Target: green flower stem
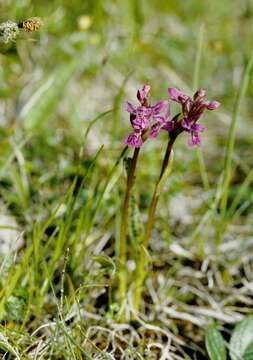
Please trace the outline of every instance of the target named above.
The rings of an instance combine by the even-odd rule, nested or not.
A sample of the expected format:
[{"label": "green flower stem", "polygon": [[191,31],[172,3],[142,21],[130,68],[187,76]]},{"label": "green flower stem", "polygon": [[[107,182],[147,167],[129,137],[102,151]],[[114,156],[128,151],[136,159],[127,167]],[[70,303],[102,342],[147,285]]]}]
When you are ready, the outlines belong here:
[{"label": "green flower stem", "polygon": [[140,148],[135,148],[128,173],[127,180],[126,190],[122,210],[121,224],[120,233],[120,248],[119,261],[120,265],[119,274],[119,297],[120,303],[122,306],[126,298],[127,288],[127,270],[126,266],[127,258],[127,237],[128,227],[129,209],[129,205],[131,194],[132,189],[135,181],[135,174],[138,157]]},{"label": "green flower stem", "polygon": [[136,279],[134,291],[134,308],[138,312],[140,304],[142,287],[146,274],[145,270],[146,264],[146,251],[152,232],[155,220],[155,214],[161,191],[163,187],[164,183],[172,169],[172,158],[173,160],[172,152],[172,148],[176,138],[176,136],[169,139],[162,166],[159,178],[155,186],[148,214],[148,218],[143,239],[142,246],[140,253],[139,260],[137,263],[136,272]]}]

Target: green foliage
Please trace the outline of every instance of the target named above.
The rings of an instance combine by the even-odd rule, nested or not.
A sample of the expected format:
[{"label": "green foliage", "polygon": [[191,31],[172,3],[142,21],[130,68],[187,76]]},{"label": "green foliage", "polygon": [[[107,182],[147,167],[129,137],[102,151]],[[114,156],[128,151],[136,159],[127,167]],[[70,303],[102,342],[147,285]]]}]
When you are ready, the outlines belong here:
[{"label": "green foliage", "polygon": [[225,344],[222,336],[215,324],[211,324],[206,331],[205,337],[205,341],[206,347],[210,360],[226,360],[227,358]]},{"label": "green foliage", "polygon": [[62,65],[54,71],[54,72],[36,92],[32,96],[28,102],[26,103],[21,111],[20,117],[24,122],[24,126],[26,130],[35,130],[49,120],[49,118],[58,105],[61,98],[74,73],[77,69],[80,64],[80,60],[73,59],[69,64]]},{"label": "green foliage", "polygon": [[18,321],[22,320],[27,308],[28,296],[28,294],[26,290],[22,288],[18,288],[20,289],[15,290],[11,296],[6,300],[5,304],[5,308],[6,314],[9,319]]},{"label": "green foliage", "polygon": [[0,349],[1,349],[11,355],[15,356],[15,359],[20,360],[19,352],[16,350],[14,346],[12,346],[8,340],[8,338],[2,334],[0,334]]},{"label": "green foliage", "polygon": [[250,344],[249,344],[243,354],[243,360],[249,360],[253,359],[253,342]]},{"label": "green foliage", "polygon": [[238,324],[236,326],[233,332],[230,342],[229,350],[230,354],[232,360],[244,359],[244,355],[246,360],[251,358],[249,358],[251,351],[252,353],[253,331],[253,315],[250,315]]}]

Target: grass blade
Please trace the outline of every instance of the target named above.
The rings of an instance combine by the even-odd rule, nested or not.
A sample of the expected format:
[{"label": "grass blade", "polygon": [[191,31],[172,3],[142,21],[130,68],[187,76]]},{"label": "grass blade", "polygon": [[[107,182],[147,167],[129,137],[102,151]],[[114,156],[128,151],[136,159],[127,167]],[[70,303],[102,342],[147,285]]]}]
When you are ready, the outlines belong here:
[{"label": "grass blade", "polygon": [[235,142],[236,132],[236,127],[241,108],[242,102],[246,94],[248,88],[250,77],[251,70],[253,65],[253,53],[252,53],[245,70],[243,76],[240,89],[239,90],[236,101],[232,119],[230,126],[227,144],[226,151],[224,167],[224,173],[222,189],[222,194],[220,206],[221,214],[224,219],[226,213],[227,207],[228,193],[231,179],[232,167],[232,160]]}]

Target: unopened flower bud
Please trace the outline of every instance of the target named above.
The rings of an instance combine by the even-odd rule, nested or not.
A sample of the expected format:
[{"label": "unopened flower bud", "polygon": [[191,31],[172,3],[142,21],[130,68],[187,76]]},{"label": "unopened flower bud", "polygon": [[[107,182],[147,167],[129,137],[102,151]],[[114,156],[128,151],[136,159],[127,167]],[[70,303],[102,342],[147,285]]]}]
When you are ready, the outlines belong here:
[{"label": "unopened flower bud", "polygon": [[203,100],[205,98],[206,94],[206,90],[204,88],[200,88],[194,95],[193,97],[194,101],[198,102],[199,101]]},{"label": "unopened flower bud", "polygon": [[192,102],[190,98],[188,98],[182,105],[183,114],[186,115],[189,113],[192,105]]}]

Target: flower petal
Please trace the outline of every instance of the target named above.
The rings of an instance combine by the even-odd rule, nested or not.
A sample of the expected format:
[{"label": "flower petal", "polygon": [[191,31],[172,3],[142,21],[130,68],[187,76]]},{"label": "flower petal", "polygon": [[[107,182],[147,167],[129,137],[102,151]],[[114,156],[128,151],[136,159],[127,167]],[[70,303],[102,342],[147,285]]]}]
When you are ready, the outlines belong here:
[{"label": "flower petal", "polygon": [[166,120],[167,119],[169,118],[171,113],[170,108],[170,104],[168,101],[167,106],[167,107],[164,114]]},{"label": "flower petal", "polygon": [[125,110],[131,114],[135,114],[136,113],[136,109],[130,102],[126,102],[125,106]]},{"label": "flower petal", "polygon": [[153,114],[159,114],[159,113],[168,109],[168,101],[164,100],[157,102],[157,105],[156,103],[153,107],[152,105]]},{"label": "flower petal", "polygon": [[149,125],[149,121],[146,117],[142,117],[136,116],[131,122],[132,126],[135,130],[140,131],[147,129]]},{"label": "flower petal", "polygon": [[220,105],[221,104],[217,101],[210,101],[212,102],[207,102],[206,104],[206,108],[209,110],[213,110],[217,109]]},{"label": "flower petal", "polygon": [[138,148],[142,146],[143,142],[142,140],[141,133],[133,132],[135,133],[131,133],[124,141],[124,143],[130,147]]},{"label": "flower petal", "polygon": [[175,88],[168,88],[168,92],[171,99],[172,100],[182,104],[187,100],[190,98],[190,97]]},{"label": "flower petal", "polygon": [[205,98],[206,94],[206,89],[202,88],[200,88],[194,95],[193,97],[194,101],[198,101],[196,102],[203,100]]},{"label": "flower petal", "polygon": [[139,117],[145,117],[149,119],[152,115],[152,113],[153,113],[151,108],[149,107],[142,106],[138,106],[136,110],[136,115]]},{"label": "flower petal", "polygon": [[181,122],[182,127],[187,131],[190,131],[191,129],[191,123],[188,118],[183,118]]},{"label": "flower petal", "polygon": [[191,146],[199,146],[201,144],[201,140],[199,134],[196,132],[191,132],[190,136],[188,140],[188,145]]},{"label": "flower petal", "polygon": [[203,125],[195,123],[191,125],[191,131],[196,132],[196,133],[205,131],[206,129]]},{"label": "flower petal", "polygon": [[170,132],[174,129],[174,122],[172,121],[167,121],[166,124],[161,128],[164,130]]},{"label": "flower petal", "polygon": [[193,106],[193,103],[191,98],[188,98],[182,105],[182,111],[185,117],[186,116],[190,113],[190,112]]},{"label": "flower petal", "polygon": [[151,129],[149,136],[150,138],[154,138],[153,139],[157,137],[161,129],[162,125],[158,122],[159,123],[154,124]]},{"label": "flower petal", "polygon": [[154,117],[153,115],[153,119],[156,123],[157,122],[161,125],[165,125],[166,121],[166,118],[163,116],[159,115],[155,115]]}]

